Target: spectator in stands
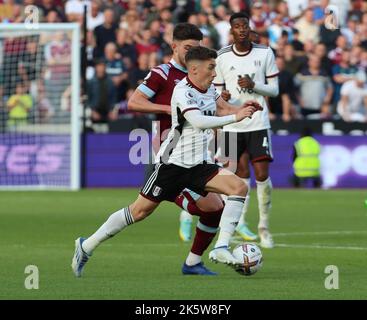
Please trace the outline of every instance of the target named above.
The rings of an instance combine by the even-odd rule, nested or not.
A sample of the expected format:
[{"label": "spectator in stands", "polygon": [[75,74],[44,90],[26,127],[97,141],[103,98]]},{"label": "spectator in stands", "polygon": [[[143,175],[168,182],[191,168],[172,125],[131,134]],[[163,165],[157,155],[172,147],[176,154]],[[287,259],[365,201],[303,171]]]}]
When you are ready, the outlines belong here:
[{"label": "spectator in stands", "polygon": [[287,122],[293,119],[297,118],[296,113],[295,107],[293,105],[291,97],[295,91],[293,81],[293,75],[289,72],[285,70],[285,62],[283,57],[276,57],[276,62],[279,72],[278,78],[279,80],[279,94],[277,97],[269,98],[270,114],[271,119],[280,118],[284,121]]},{"label": "spectator in stands", "polygon": [[303,67],[305,63],[304,59],[295,55],[293,45],[289,44],[288,44],[286,45],[285,45],[283,53],[285,65],[285,70],[287,71],[294,76],[299,72],[300,72]]},{"label": "spectator in stands", "polygon": [[88,81],[87,90],[89,107],[93,110],[91,116],[93,122],[106,122],[118,119],[117,118],[117,113],[114,108],[116,101],[116,89],[114,84],[111,79],[107,76],[106,71],[106,64],[101,60],[97,60],[95,66],[95,74],[93,78]]},{"label": "spectator in stands", "polygon": [[276,14],[272,20],[272,22],[268,29],[269,38],[270,42],[270,46],[275,49],[277,49],[279,44],[278,42],[283,36],[283,38],[285,42],[281,43],[281,46],[288,42],[288,33],[292,31],[291,30],[290,28],[285,26],[282,21],[282,17],[280,14]]},{"label": "spectator in stands", "polygon": [[5,22],[16,22],[17,17],[20,15],[20,5],[17,4],[16,1],[12,0],[7,0],[9,1],[1,1],[0,6],[0,21]]},{"label": "spectator in stands", "polygon": [[56,10],[49,10],[47,16],[45,18],[45,22],[48,23],[60,23],[61,21],[59,16]]},{"label": "spectator in stands", "polygon": [[220,5],[215,8],[215,15],[217,18],[216,22],[214,25],[219,35],[219,44],[221,48],[228,45],[229,43],[229,39],[230,25],[229,20],[230,16],[229,16],[227,8],[223,5]]},{"label": "spectator in stands", "polygon": [[293,47],[295,52],[293,53],[297,56],[303,55],[304,51],[304,47],[303,43],[299,40],[299,33],[298,29],[293,28],[292,30],[293,36],[293,40],[292,38],[291,44]]},{"label": "spectator in stands", "polygon": [[251,8],[251,12],[250,25],[251,29],[252,29],[257,32],[260,33],[267,31],[268,27],[270,26],[270,22],[263,9],[263,3],[259,1],[256,1]]},{"label": "spectator in stands", "polygon": [[95,0],[94,0],[92,1],[91,2],[90,11],[88,11],[87,16],[87,28],[89,31],[93,31],[96,27],[103,24],[105,20],[104,14],[101,10],[99,2]]},{"label": "spectator in stands", "polygon": [[20,82],[16,84],[16,89],[15,94],[10,96],[6,103],[9,112],[8,119],[8,126],[14,126],[19,124],[23,124],[27,123],[29,113],[33,106],[33,101],[31,95],[26,92],[24,84]]},{"label": "spectator in stands", "polygon": [[133,64],[134,62],[134,65],[137,61],[137,53],[135,44],[128,30],[121,28],[117,30],[117,38],[116,42],[117,46],[117,50],[123,59],[126,57],[130,58]]},{"label": "spectator in stands", "polygon": [[329,0],[312,0],[311,3],[311,7],[313,11],[314,17],[314,22],[318,25],[320,26],[324,24],[325,14],[326,9],[329,4]]},{"label": "spectator in stands", "polygon": [[347,23],[346,27],[345,27],[341,29],[341,33],[345,36],[349,47],[352,45],[353,40],[354,36],[358,33],[357,29],[359,21],[359,20],[358,16],[354,15],[353,15],[348,19]]},{"label": "spectator in stands", "polygon": [[84,14],[84,7],[87,6],[87,11],[91,10],[90,9],[90,4],[91,4],[89,0],[68,0],[65,4],[65,13],[67,17],[68,22],[79,22],[82,18]]},{"label": "spectator in stands", "polygon": [[117,47],[114,43],[110,42],[105,46],[104,55],[106,67],[106,73],[110,78],[114,84],[117,92],[117,98],[116,96],[118,102],[122,100],[125,96],[127,88],[127,84],[126,81],[128,77],[126,70],[121,58],[117,51]]},{"label": "spectator in stands", "polygon": [[105,20],[103,24],[98,26],[94,29],[95,45],[95,51],[94,56],[98,58],[103,57],[104,51],[104,49],[107,43],[116,41],[116,34],[117,26],[114,22],[114,12],[110,9],[106,9],[104,12],[104,20]]},{"label": "spectator in stands", "polygon": [[150,55],[146,53],[142,53],[144,54],[139,55],[137,68],[132,68],[128,73],[128,77],[130,86],[134,89],[141,83],[148,74],[150,69],[150,63],[149,58],[150,60]]},{"label": "spectator in stands", "polygon": [[354,76],[358,70],[356,66],[352,66],[350,63],[350,51],[344,50],[341,55],[341,59],[340,63],[333,66],[332,71],[333,78],[334,84],[334,95],[333,102],[336,106],[340,98],[340,91],[342,84],[354,78]]},{"label": "spectator in stands", "polygon": [[328,57],[332,62],[334,64],[339,64],[341,60],[343,51],[347,50],[348,48],[347,39],[342,35],[341,35],[337,37],[336,42],[336,48],[332,50],[328,53]]},{"label": "spectator in stands", "polygon": [[149,54],[154,52],[158,52],[159,48],[158,44],[153,43],[151,37],[151,31],[148,29],[144,29],[137,35],[136,40],[136,48],[138,55],[142,54],[143,53],[147,53]]},{"label": "spectator in stands", "polygon": [[290,18],[291,18],[295,20],[302,16],[303,11],[307,8],[309,0],[287,0],[286,1],[288,5],[289,14]]},{"label": "spectator in stands", "polygon": [[57,5],[55,5],[53,0],[42,0],[41,3],[40,7],[44,17],[46,17],[49,13],[51,11],[56,11],[59,19],[60,19],[61,22],[65,22],[66,21],[66,17],[64,11],[60,9]]},{"label": "spectator in stands", "polygon": [[118,24],[122,15],[125,13],[125,10],[123,6],[120,1],[110,0],[103,0],[102,3],[101,10],[104,11],[107,9],[111,9],[114,13],[114,24]]},{"label": "spectator in stands", "polygon": [[198,22],[199,22],[198,26],[204,35],[206,35],[210,38],[211,48],[215,49],[219,49],[219,35],[217,31],[210,21],[209,16],[206,12],[200,12],[198,15]]},{"label": "spectator in stands", "polygon": [[45,69],[43,73],[43,78],[45,86],[45,91],[48,99],[51,103],[57,115],[56,119],[61,120],[60,114],[61,110],[60,106],[62,93],[70,85],[71,77],[71,42],[66,33],[62,32],[57,32],[52,34],[52,40],[46,43],[44,50],[45,60]]},{"label": "spectator in stands", "polygon": [[338,104],[337,111],[344,121],[351,122],[349,121],[367,122],[367,84],[366,73],[363,71],[359,71],[355,76],[355,78],[344,83],[341,88],[341,98]]},{"label": "spectator in stands", "polygon": [[301,107],[301,112],[303,116],[307,117],[314,114],[320,117],[328,117],[330,114],[330,106],[333,90],[331,81],[326,72],[326,71],[320,68],[320,59],[314,54],[309,56],[307,68],[304,69],[295,76],[295,83],[299,88],[299,104]]},{"label": "spectator in stands", "polygon": [[314,44],[319,42],[319,27],[318,25],[314,23],[314,20],[313,15],[314,17],[313,11],[310,7],[303,12],[302,18],[301,18],[295,23],[295,27],[298,29],[299,33],[299,40],[304,44],[307,40],[311,40]]},{"label": "spectator in stands", "polygon": [[19,58],[18,63],[19,73],[26,88],[34,99],[37,99],[37,97],[40,85],[39,84],[41,78],[41,74],[44,70],[43,71],[44,61],[44,56],[42,51],[42,47],[39,46],[39,36],[29,37],[26,46],[26,51]]},{"label": "spectator in stands", "polygon": [[315,47],[314,53],[320,58],[321,64],[321,65],[326,72],[327,72],[328,76],[332,77],[332,69],[333,65],[331,61],[327,56],[327,49],[324,43],[318,43]]},{"label": "spectator in stands", "polygon": [[141,31],[143,24],[141,20],[139,18],[138,12],[134,10],[129,9],[126,13],[126,14],[121,16],[119,26],[120,30],[121,29],[129,30],[130,34],[134,35]]}]

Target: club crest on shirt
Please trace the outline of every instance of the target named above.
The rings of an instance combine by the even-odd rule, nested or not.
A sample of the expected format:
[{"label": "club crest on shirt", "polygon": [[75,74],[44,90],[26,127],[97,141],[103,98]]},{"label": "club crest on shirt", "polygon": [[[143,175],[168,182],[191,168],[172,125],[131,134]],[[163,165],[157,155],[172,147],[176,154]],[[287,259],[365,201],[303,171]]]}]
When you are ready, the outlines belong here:
[{"label": "club crest on shirt", "polygon": [[189,90],[185,92],[185,96],[189,99],[193,99],[194,97],[194,93],[190,90]]},{"label": "club crest on shirt", "polygon": [[162,192],[162,188],[158,186],[154,186],[153,193],[152,193],[155,197],[160,195]]}]

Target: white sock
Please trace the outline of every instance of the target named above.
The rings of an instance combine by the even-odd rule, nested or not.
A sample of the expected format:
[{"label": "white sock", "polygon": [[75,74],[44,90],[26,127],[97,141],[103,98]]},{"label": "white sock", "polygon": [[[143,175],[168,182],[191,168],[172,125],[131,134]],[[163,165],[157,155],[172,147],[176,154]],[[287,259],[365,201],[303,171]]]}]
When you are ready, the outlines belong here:
[{"label": "white sock", "polygon": [[185,220],[188,220],[192,222],[193,218],[191,214],[188,212],[184,210],[182,210],[180,214],[180,220],[181,222]]},{"label": "white sock", "polygon": [[198,255],[191,252],[190,252],[186,259],[186,265],[191,266],[195,265],[201,262],[201,256]]},{"label": "white sock", "polygon": [[135,222],[132,216],[128,207],[126,207],[112,214],[102,226],[93,234],[83,242],[82,247],[87,254],[91,255],[94,249],[98,246],[104,241],[112,237],[116,234],[122,230],[127,226]]},{"label": "white sock", "polygon": [[268,229],[269,227],[269,218],[271,210],[272,205],[271,203],[271,199],[272,185],[270,177],[268,177],[265,181],[261,182],[260,181],[256,181],[257,187],[257,195],[259,211],[259,220],[258,229],[263,228]]},{"label": "white sock", "polygon": [[246,214],[248,210],[249,206],[250,196],[251,183],[251,179],[249,178],[241,178],[242,182],[243,180],[247,186],[248,190],[248,191],[244,205],[243,211],[240,219],[239,222],[240,223],[246,224]]},{"label": "white sock", "polygon": [[222,215],[219,226],[220,230],[217,242],[216,241],[215,247],[228,246],[231,238],[234,233],[236,227],[240,218],[243,208],[246,197],[238,196],[232,195],[234,196],[228,196]]}]

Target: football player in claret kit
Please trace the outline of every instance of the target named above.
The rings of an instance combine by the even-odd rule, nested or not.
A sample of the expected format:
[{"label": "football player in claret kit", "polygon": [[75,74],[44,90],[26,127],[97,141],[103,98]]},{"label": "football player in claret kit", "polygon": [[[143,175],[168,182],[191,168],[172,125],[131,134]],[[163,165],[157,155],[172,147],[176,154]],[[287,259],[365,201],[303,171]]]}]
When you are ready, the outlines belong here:
[{"label": "football player in claret kit", "polygon": [[[130,110],[140,112],[153,113],[157,114],[157,123],[159,126],[153,133],[153,146],[156,151],[167,136],[167,134],[171,127],[171,101],[173,90],[177,83],[187,76],[187,71],[185,61],[185,55],[190,47],[199,46],[203,36],[200,30],[194,25],[187,23],[179,23],[174,27],[172,44],[173,56],[169,63],[160,65],[151,69],[144,81],[135,91],[129,100],[128,106]],[[184,190],[177,198],[175,202],[183,209],[180,215],[180,222],[179,235],[182,241],[191,241],[191,228],[192,218],[191,214],[201,216],[210,214],[212,220],[215,216],[219,221],[223,208],[223,203],[221,199],[211,193],[204,197],[189,190]],[[205,243],[209,244],[215,233],[204,231],[200,222],[197,227],[192,249],[195,254],[201,254],[205,249],[202,244]]]},{"label": "football player in claret kit", "polygon": [[[240,106],[247,100],[255,100],[263,107],[263,111],[255,113],[253,119],[246,119],[238,123],[231,124],[224,127],[224,140],[237,140],[237,159],[231,159],[238,164],[236,174],[250,187],[250,174],[248,166],[248,158],[253,166],[256,179],[259,214],[259,221],[258,228],[261,247],[271,248],[275,245],[269,230],[269,219],[271,207],[271,197],[272,185],[269,175],[269,164],[273,159],[271,143],[269,114],[265,96],[273,97],[278,95],[278,71],[275,61],[273,52],[270,47],[250,42],[251,32],[249,25],[249,19],[245,13],[235,13],[230,17],[231,31],[234,41],[232,45],[223,48],[218,52],[217,65],[216,69],[217,75],[214,81],[215,86],[225,100],[232,104]],[[236,230],[245,240],[255,240],[257,236],[248,229],[245,219],[245,215],[249,204],[249,196],[247,196],[243,214]],[[218,157],[220,158],[220,153],[227,152],[226,150],[220,150]]]},{"label": "football player in claret kit", "polygon": [[[215,248],[211,251],[209,256],[211,260],[235,266],[242,264],[232,254],[229,250],[228,245],[242,211],[247,192],[246,184],[238,177],[228,170],[223,169],[212,161],[208,154],[208,141],[209,137],[206,130],[237,122],[253,115],[255,111],[261,110],[261,106],[253,101],[246,102],[242,108],[233,107],[222,99],[216,92],[212,82],[215,76],[215,64],[216,52],[210,49],[198,46],[191,48],[185,56],[188,72],[188,76],[178,83],[173,92],[171,103],[172,126],[167,138],[163,143],[157,155],[157,162],[155,170],[147,180],[138,197],[132,204],[112,214],[107,220],[96,232],[86,239],[80,237],[75,242],[75,252],[72,262],[73,273],[79,278],[82,274],[83,268],[95,249],[104,241],[110,238],[128,226],[145,218],[153,212],[163,200],[174,201],[184,188],[188,188],[203,196],[210,192],[228,195],[220,221],[216,220],[217,225],[205,225],[206,221],[212,222],[210,214],[200,217],[199,223],[205,231],[212,232],[220,227],[219,237]],[[189,267],[185,261],[182,268],[183,274],[199,274],[216,275],[204,266],[199,255],[195,255],[196,263]],[[216,113],[221,116],[205,116],[206,112],[212,114]]]}]

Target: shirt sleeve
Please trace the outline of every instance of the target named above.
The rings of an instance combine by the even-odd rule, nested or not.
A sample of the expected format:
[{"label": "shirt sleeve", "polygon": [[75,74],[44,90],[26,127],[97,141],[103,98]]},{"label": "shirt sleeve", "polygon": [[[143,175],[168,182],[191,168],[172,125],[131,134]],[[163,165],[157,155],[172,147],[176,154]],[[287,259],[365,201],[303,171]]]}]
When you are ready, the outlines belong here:
[{"label": "shirt sleeve", "polygon": [[265,72],[266,78],[270,78],[275,77],[279,74],[279,71],[277,66],[275,62],[275,59],[273,51],[269,48],[266,60],[266,70]]},{"label": "shirt sleeve", "polygon": [[220,93],[222,89],[225,85],[225,83],[223,75],[220,64],[220,60],[218,57],[216,60],[216,66],[215,70],[216,72],[216,76],[214,80],[213,79],[213,83],[219,90]]},{"label": "shirt sleeve", "polygon": [[194,110],[200,110],[198,104],[197,95],[195,91],[189,88],[177,88],[177,86],[174,90],[172,98],[172,102],[173,102],[171,105],[180,109],[182,115],[184,115],[187,111]]},{"label": "shirt sleeve", "polygon": [[144,79],[142,83],[136,88],[143,93],[149,98],[151,98],[157,94],[165,85],[167,80],[167,76],[166,75],[159,67],[154,67],[148,74]]}]

